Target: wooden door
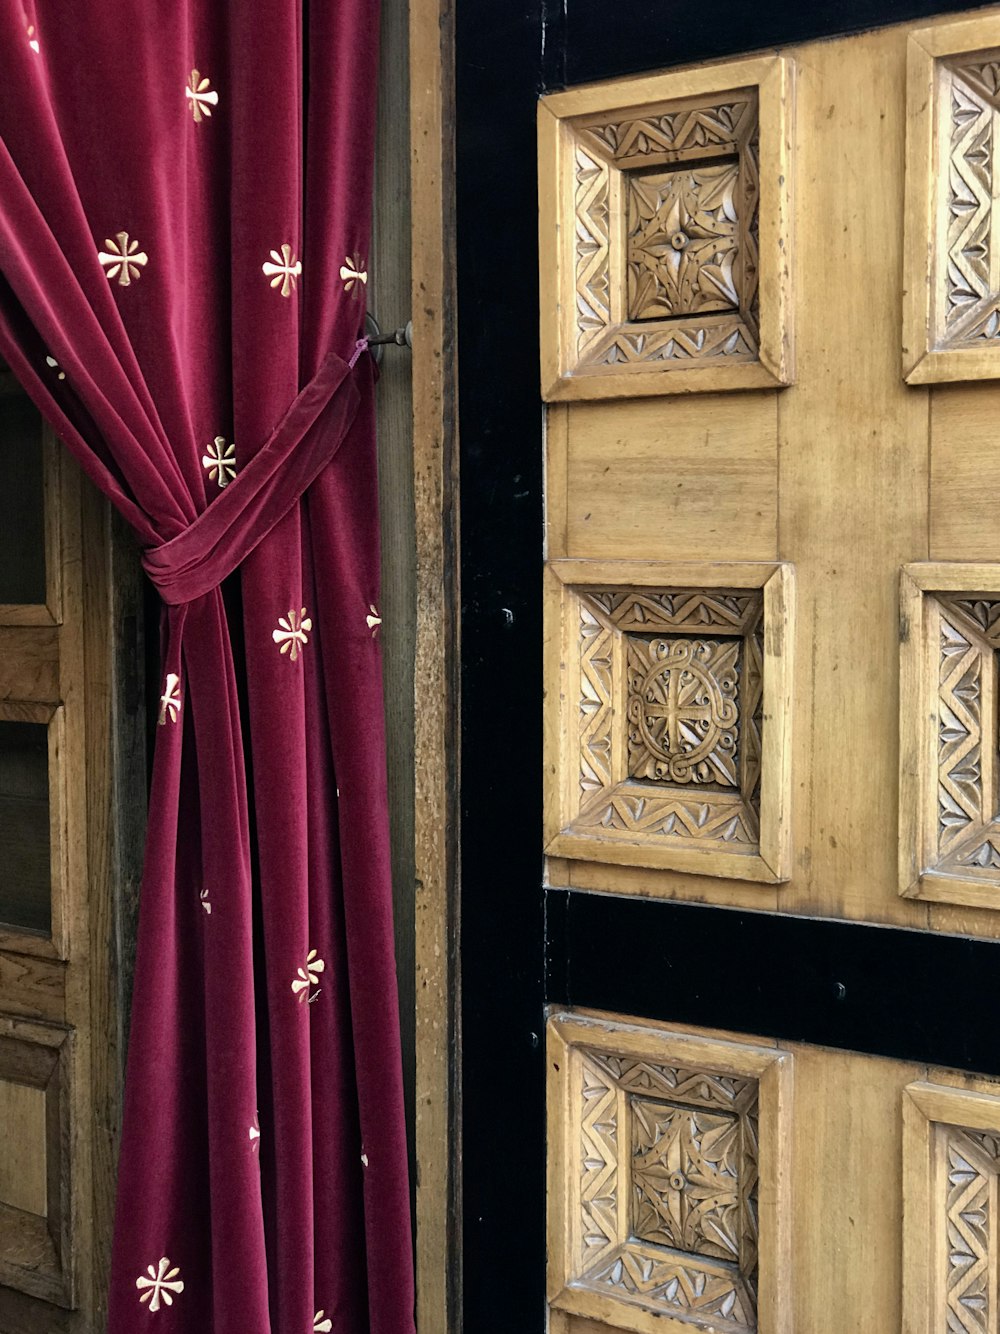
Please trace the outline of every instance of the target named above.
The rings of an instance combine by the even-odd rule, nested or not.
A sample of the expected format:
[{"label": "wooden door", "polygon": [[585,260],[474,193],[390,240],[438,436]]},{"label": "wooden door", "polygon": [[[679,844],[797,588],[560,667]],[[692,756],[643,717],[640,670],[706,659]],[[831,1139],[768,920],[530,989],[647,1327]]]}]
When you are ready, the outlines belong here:
[{"label": "wooden door", "polygon": [[[997,1186],[1000,1175],[1000,944],[1000,507],[1000,211],[1000,11],[937,14],[945,5],[858,6],[851,15],[774,4],[699,15],[569,1],[559,14],[459,18],[459,263],[463,537],[464,1283],[466,1327],[599,1334],[605,1330],[830,1334],[993,1330],[1000,1316]],[[539,282],[529,252],[537,142]],[[501,33],[509,58],[502,75],[483,62]],[[845,35],[845,24],[908,21]]]},{"label": "wooden door", "polygon": [[141,626],[136,559],[113,534],[107,507],[86,484],[9,371],[0,368],[0,1050],[0,1330],[5,1334],[95,1334],[103,1328],[124,1049],[123,1036],[144,792]]}]

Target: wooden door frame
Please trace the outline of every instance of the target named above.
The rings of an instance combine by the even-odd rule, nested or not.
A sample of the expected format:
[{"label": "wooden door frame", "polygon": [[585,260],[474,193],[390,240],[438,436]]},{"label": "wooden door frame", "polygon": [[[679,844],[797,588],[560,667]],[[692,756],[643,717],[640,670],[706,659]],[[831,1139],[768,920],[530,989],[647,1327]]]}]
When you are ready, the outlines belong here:
[{"label": "wooden door frame", "polygon": [[414,652],[414,804],[415,1102],[417,1326],[428,1334],[460,1329],[461,1252],[456,1240],[461,1159],[457,1152],[457,987],[458,741],[457,447],[454,288],[454,69],[452,0],[409,0],[411,280],[416,617]]}]

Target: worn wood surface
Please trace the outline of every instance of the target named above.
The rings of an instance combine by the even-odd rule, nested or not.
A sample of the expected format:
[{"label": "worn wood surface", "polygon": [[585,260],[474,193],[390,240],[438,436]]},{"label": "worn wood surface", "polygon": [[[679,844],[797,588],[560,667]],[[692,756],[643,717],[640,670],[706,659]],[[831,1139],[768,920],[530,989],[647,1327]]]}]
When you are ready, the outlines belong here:
[{"label": "worn wood surface", "polygon": [[[413,485],[413,412],[410,355],[407,349],[391,346],[383,349],[376,395],[382,560],[381,585],[382,644],[395,939],[407,1125],[413,1125],[415,1049],[414,1002],[414,707],[413,674],[416,587]],[[406,184],[409,166],[408,11],[402,0],[389,0],[381,6],[381,40],[378,96],[373,238],[369,306],[385,333],[405,325],[410,315],[410,195]],[[411,1178],[413,1165],[413,1139],[410,1133]]]},{"label": "worn wood surface", "polygon": [[[0,1287],[0,1330],[5,1334],[32,1334],[36,1331],[94,1334],[104,1327],[124,1044],[122,957],[131,951],[131,934],[119,911],[122,867],[137,876],[145,786],[140,684],[130,683],[131,709],[123,714],[115,689],[116,613],[136,624],[140,615],[138,560],[133,547],[113,570],[109,508],[51,439],[46,443],[47,627],[31,609],[0,609],[0,713],[48,725],[52,930],[47,937],[3,928],[0,961],[0,1014],[4,1015],[4,1064],[25,1060],[23,1076],[34,1095],[20,1106],[18,1116],[35,1115],[35,1124],[11,1128],[12,1167],[21,1173],[0,1205],[3,1252],[9,1264]],[[129,747],[140,756],[116,788],[111,738],[118,750]],[[44,1180],[44,1202],[36,1187]]]},{"label": "worn wood surface", "polygon": [[418,1328],[425,1334],[457,1328],[462,1260],[454,1236],[460,1160],[455,1132],[458,1114],[455,1082],[458,1061],[455,879],[457,864],[457,566],[453,210],[453,51],[453,9],[450,0],[410,0],[410,178],[412,219],[413,417],[413,471],[416,555],[416,633],[413,688],[415,705],[415,955],[417,1227],[416,1248]]}]

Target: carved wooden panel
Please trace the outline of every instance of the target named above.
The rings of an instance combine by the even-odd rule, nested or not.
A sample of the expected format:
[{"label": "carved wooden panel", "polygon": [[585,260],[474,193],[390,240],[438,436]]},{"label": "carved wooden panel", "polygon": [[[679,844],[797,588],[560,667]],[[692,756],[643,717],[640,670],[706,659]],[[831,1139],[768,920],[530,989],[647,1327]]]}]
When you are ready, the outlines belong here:
[{"label": "carved wooden panel", "polygon": [[925,29],[910,35],[908,64],[907,231],[907,279],[904,306],[904,373],[910,382],[991,378],[1000,375],[1000,210],[997,206],[1000,159],[1000,21],[995,16]]},{"label": "carved wooden panel", "polygon": [[549,621],[562,629],[558,661],[551,661],[549,701],[562,715],[548,735],[562,781],[548,813],[549,854],[583,859],[686,869],[772,883],[787,874],[788,700],[791,594],[791,568],[771,565],[693,567],[559,561],[550,563]]},{"label": "carved wooden panel", "polygon": [[0,1284],[69,1309],[74,1297],[71,1233],[70,1114],[68,1083],[71,1039],[68,1030],[60,1026],[35,1023],[0,1015],[0,1108],[18,1112],[18,1121],[4,1126],[14,1152],[8,1151],[0,1161]]},{"label": "carved wooden panel", "polygon": [[550,1302],[559,1309],[599,1317],[629,1329],[756,1331],[765,1286],[768,1309],[781,1306],[772,1263],[786,1241],[785,1201],[776,1195],[783,1141],[779,1126],[780,1080],[789,1058],[771,1050],[559,1015],[549,1023],[550,1233]]},{"label": "carved wooden panel", "polygon": [[1000,672],[1000,566],[912,565],[904,569],[900,607],[903,618],[901,716],[900,891],[910,896],[1000,908],[1000,724],[998,720],[998,676]]},{"label": "carved wooden panel", "polygon": [[914,1083],[904,1092],[904,1326],[909,1334],[993,1334],[1000,1324],[1000,1220],[997,1203],[1000,1186],[1000,1097],[927,1083]]},{"label": "carved wooden panel", "polygon": [[657,394],[790,383],[791,344],[786,286],[790,75],[786,60],[774,57],[543,97],[539,125],[543,395],[551,399]]}]

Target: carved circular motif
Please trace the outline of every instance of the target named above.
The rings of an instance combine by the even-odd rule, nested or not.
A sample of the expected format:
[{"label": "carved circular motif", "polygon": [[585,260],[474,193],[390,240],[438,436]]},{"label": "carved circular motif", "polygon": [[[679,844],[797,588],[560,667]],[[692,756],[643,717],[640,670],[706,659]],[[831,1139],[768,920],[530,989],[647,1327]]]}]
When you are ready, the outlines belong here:
[{"label": "carved circular motif", "polygon": [[671,1189],[677,1192],[683,1191],[687,1185],[687,1179],[683,1172],[676,1170],[669,1175],[668,1182]]},{"label": "carved circular motif", "polygon": [[670,243],[675,251],[682,251],[689,243],[689,236],[682,230],[677,230],[670,236]]},{"label": "carved circular motif", "polygon": [[655,761],[655,778],[687,783],[693,777],[702,782],[711,779],[711,768],[706,759],[714,752],[732,752],[736,749],[733,728],[739,715],[734,697],[737,684],[735,673],[729,669],[713,674],[711,657],[713,645],[705,641],[659,640],[650,645],[653,663],[629,699],[627,713],[634,740],[641,740]]}]

